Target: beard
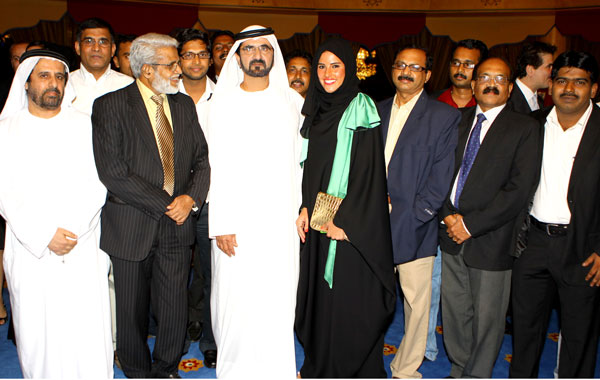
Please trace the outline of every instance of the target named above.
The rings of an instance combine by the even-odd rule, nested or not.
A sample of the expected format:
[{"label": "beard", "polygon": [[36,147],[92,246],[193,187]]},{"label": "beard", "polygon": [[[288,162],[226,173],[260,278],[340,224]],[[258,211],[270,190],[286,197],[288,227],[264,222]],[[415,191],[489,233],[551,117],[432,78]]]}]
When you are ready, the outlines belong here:
[{"label": "beard", "polygon": [[[265,61],[261,59],[255,59],[249,62],[248,68],[242,64],[242,71],[249,76],[254,77],[264,77],[268,75],[273,65],[273,61],[271,61],[270,65],[267,65]],[[252,65],[262,64],[262,68],[258,66],[254,66]]]},{"label": "beard", "polygon": [[[30,98],[35,104],[41,108],[49,110],[55,110],[59,108],[62,102],[62,100],[64,95],[58,88],[54,87],[53,88],[49,88],[43,91],[41,95],[35,90],[30,89],[26,91]],[[59,95],[50,95],[49,92],[55,92]]]},{"label": "beard", "polygon": [[[155,75],[154,80],[150,83],[154,89],[160,93],[167,94],[175,94],[180,91],[177,85],[172,85],[170,81],[171,77],[167,78],[162,77],[159,73],[159,75]],[[179,77],[179,75],[176,76]]]}]

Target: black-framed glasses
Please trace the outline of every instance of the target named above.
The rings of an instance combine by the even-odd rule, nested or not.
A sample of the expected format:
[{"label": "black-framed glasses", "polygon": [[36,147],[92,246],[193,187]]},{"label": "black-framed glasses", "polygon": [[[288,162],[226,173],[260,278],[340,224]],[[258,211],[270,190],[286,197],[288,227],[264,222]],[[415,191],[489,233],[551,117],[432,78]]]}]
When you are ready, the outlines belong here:
[{"label": "black-framed glasses", "polygon": [[181,59],[186,60],[191,60],[197,57],[200,59],[209,59],[210,57],[210,52],[206,51],[202,51],[197,53],[193,52],[187,52],[181,55],[180,54]]},{"label": "black-framed glasses", "polygon": [[175,61],[173,62],[164,64],[162,63],[150,63],[150,65],[155,66],[163,66],[167,67],[172,71],[176,71],[177,67],[180,65],[180,61]]},{"label": "black-framed glasses", "polygon": [[407,68],[411,71],[416,72],[421,72],[425,70],[426,70],[426,68],[420,65],[416,64],[407,64],[403,62],[399,63],[395,63],[392,65],[392,69],[403,70]]},{"label": "black-framed glasses", "polygon": [[497,75],[493,76],[486,74],[482,74],[477,77],[477,81],[481,83],[487,83],[493,80],[496,84],[503,85],[507,84],[508,83],[508,79],[506,76],[502,75]]},{"label": "black-framed glasses", "polygon": [[263,44],[258,46],[252,45],[246,45],[243,47],[241,47],[241,51],[245,54],[249,54],[247,55],[254,54],[257,50],[261,53],[268,53],[272,51],[274,49],[270,46],[265,44]]},{"label": "black-framed glasses", "polygon": [[457,59],[454,59],[450,61],[450,65],[454,67],[458,67],[462,66],[464,70],[465,69],[472,69],[475,67],[475,63],[474,63],[470,61],[461,61]]}]

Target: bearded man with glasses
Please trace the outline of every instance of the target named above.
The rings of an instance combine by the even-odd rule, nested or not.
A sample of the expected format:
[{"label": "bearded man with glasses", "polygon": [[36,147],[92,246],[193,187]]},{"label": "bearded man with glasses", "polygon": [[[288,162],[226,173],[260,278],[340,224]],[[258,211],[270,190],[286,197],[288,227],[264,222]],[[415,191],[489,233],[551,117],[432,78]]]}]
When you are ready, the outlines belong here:
[{"label": "bearded man with glasses", "polygon": [[[138,37],[133,41],[130,53],[131,68],[137,80],[128,87],[108,94],[96,100],[92,115],[94,151],[99,177],[108,190],[108,197],[102,213],[102,234],[99,247],[111,256],[114,272],[117,310],[117,351],[126,377],[151,377],[178,378],[177,370],[185,340],[187,320],[187,287],[192,245],[195,239],[195,218],[190,218],[204,203],[208,191],[209,171],[207,145],[191,98],[179,93],[180,64],[176,40],[166,35],[151,33]],[[149,305],[157,320],[156,344],[151,355],[147,342]]]},{"label": "bearded man with glasses", "polygon": [[501,58],[489,58],[478,65],[473,74],[472,89],[478,105],[464,110],[460,124],[452,185],[440,212],[439,236],[442,255],[442,315],[444,330],[444,341],[449,360],[452,364],[450,377],[466,377],[490,378],[504,337],[505,318],[510,294],[511,273],[517,233],[525,216],[529,197],[536,175],[536,159],[540,146],[539,135],[535,120],[529,117],[515,112],[505,106],[513,86],[509,65]]}]

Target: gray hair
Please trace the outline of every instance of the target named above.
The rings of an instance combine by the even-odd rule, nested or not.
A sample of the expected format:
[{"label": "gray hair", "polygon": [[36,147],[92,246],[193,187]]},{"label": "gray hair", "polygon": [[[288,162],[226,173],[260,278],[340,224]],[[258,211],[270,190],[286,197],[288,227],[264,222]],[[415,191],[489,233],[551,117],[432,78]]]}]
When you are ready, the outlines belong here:
[{"label": "gray hair", "polygon": [[177,40],[167,35],[154,33],[148,33],[136,38],[132,43],[130,50],[130,65],[133,73],[136,78],[139,78],[141,74],[141,69],[144,64],[156,63],[161,58],[157,53],[158,48],[169,47],[177,48]]}]

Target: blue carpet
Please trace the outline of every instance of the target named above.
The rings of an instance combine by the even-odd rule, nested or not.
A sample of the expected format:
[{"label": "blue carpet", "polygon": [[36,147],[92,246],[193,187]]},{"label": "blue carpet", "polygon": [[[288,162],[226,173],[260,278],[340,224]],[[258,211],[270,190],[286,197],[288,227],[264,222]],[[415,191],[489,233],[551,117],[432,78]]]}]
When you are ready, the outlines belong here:
[{"label": "blue carpet", "polygon": [[[6,338],[8,331],[8,323],[0,327],[0,378],[22,378],[15,346]],[[215,370],[204,367],[202,354],[197,343],[192,343],[188,353],[184,355],[179,366],[179,374],[184,378],[216,378]],[[391,375],[389,366],[404,333],[403,303],[398,299],[395,318],[386,335],[385,340],[386,346],[383,354],[383,358],[389,378]],[[558,329],[557,324],[557,315],[553,313],[548,332],[548,336],[541,361],[541,366],[539,374],[540,378],[552,378],[556,361]],[[424,378],[443,378],[449,375],[450,369],[450,364],[443,346],[441,331],[441,319],[438,318],[438,334],[436,334],[439,352],[437,359],[433,362],[425,361],[419,369]],[[511,336],[506,334],[493,373],[494,378],[507,378],[511,354]],[[302,365],[304,358],[303,348],[296,340],[296,361],[299,369]],[[115,367],[115,378],[125,378],[123,372]],[[9,309],[8,292],[4,288],[4,299]],[[600,377],[600,369],[598,365],[595,374],[596,379]],[[149,337],[149,343],[152,348],[154,344],[154,337]],[[597,356],[600,360],[600,351]]]}]

